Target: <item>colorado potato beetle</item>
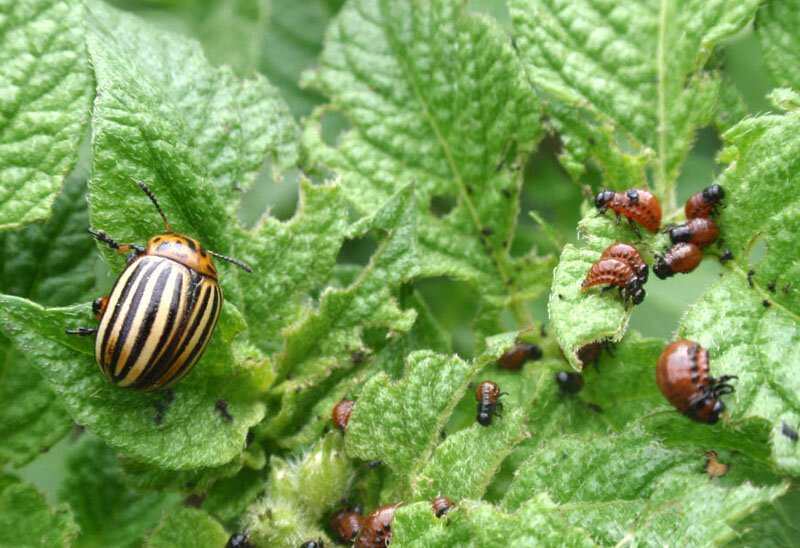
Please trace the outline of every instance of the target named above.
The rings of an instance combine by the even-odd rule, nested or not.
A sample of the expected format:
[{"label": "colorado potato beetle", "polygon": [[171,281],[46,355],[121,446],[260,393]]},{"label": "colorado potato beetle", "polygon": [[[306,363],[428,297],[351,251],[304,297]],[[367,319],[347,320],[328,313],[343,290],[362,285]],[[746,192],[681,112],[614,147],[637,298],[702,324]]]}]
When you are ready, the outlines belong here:
[{"label": "colorado potato beetle", "polygon": [[351,510],[342,510],[333,514],[330,519],[330,526],[339,536],[344,541],[350,543],[355,539],[362,527],[363,519],[361,512],[357,509]]},{"label": "colorado potato beetle", "polygon": [[638,250],[631,244],[621,243],[615,243],[606,248],[601,255],[600,259],[612,258],[622,260],[628,263],[634,270],[642,285],[648,280],[648,267]]},{"label": "colorado potato beetle", "polygon": [[626,303],[630,301],[635,305],[639,304],[645,299],[645,292],[641,285],[641,281],[632,267],[625,261],[618,259],[612,258],[608,259],[602,259],[593,264],[590,268],[586,278],[581,285],[583,293],[589,288],[598,285],[609,284],[610,287],[618,287]]},{"label": "colorado potato beetle", "polygon": [[701,248],[707,247],[717,241],[719,237],[719,230],[718,226],[713,220],[705,218],[696,218],[687,220],[687,223],[671,227],[669,230],[670,241],[674,244],[684,242],[691,243]]},{"label": "colorado potato beetle", "polygon": [[477,401],[477,422],[483,426],[490,426],[494,416],[501,417],[503,416],[498,412],[503,410],[503,404],[498,400],[505,393],[501,393],[499,387],[494,382],[488,381],[484,381],[479,384],[475,390],[475,394]]},{"label": "colorado potato beetle", "polygon": [[336,428],[344,432],[346,430],[349,423],[351,413],[355,407],[355,403],[353,400],[343,399],[334,406],[331,413],[331,418],[333,423]]},{"label": "colorado potato beetle", "polygon": [[110,296],[97,299],[93,304],[93,310],[100,323],[97,328],[67,329],[68,334],[88,335],[96,333],[95,352],[96,361],[104,375],[118,386],[150,391],[172,386],[185,377],[200,359],[209,341],[222,305],[222,293],[211,255],[252,272],[245,263],[203,248],[198,241],[188,236],[173,232],[163,211],[151,190],[142,182],[136,182],[154,205],[163,221],[166,233],[151,237],[146,247],[130,244],[120,244],[102,231],[88,230],[94,237],[120,253],[128,253],[125,269],[115,283]]},{"label": "colorado potato beetle", "polygon": [[695,342],[683,339],[671,343],[662,353],[659,359],[656,374],[657,384],[664,397],[678,410],[686,416],[698,422],[714,425],[725,408],[721,396],[734,392],[734,388],[727,382],[737,377],[728,375],[715,379],[710,375],[708,351]]},{"label": "colorado potato beetle", "polygon": [[436,518],[440,518],[444,516],[454,505],[453,501],[446,497],[438,496],[431,501],[433,511]]},{"label": "colorado potato beetle", "polygon": [[685,203],[685,214],[687,219],[700,218],[708,218],[714,216],[717,205],[725,196],[725,192],[722,186],[715,184],[708,187],[702,191],[691,196]]},{"label": "colorado potato beetle", "polygon": [[668,249],[663,256],[658,256],[655,264],[653,270],[657,277],[661,279],[665,279],[672,276],[677,273],[690,273],[699,265],[702,260],[703,256],[700,248],[693,244],[689,243],[679,243]]},{"label": "colorado potato beetle", "polygon": [[511,370],[517,370],[521,368],[525,362],[538,360],[542,358],[542,351],[540,347],[534,344],[520,342],[502,354],[498,360],[498,365],[500,369]]},{"label": "colorado potato beetle", "polygon": [[397,509],[401,506],[401,503],[384,505],[377,508],[364,518],[361,529],[355,539],[354,545],[358,548],[383,547],[389,545],[392,537],[391,522]]},{"label": "colorado potato beetle", "polygon": [[651,232],[656,233],[661,225],[662,213],[660,204],[655,196],[649,190],[632,188],[622,192],[616,192],[609,190],[602,190],[595,196],[595,205],[598,210],[598,216],[602,215],[609,209],[615,212],[618,223],[621,216],[625,216],[635,232],[639,232],[634,223],[639,223]]}]

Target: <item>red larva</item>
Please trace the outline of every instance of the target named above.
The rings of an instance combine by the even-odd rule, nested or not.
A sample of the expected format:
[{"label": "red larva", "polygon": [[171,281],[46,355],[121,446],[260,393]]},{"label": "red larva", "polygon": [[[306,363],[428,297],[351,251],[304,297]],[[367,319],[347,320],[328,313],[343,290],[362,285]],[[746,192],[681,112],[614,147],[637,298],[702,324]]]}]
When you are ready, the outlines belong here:
[{"label": "red larva", "polygon": [[725,195],[724,189],[720,185],[716,184],[706,188],[701,192],[693,195],[685,202],[685,214],[687,219],[706,218],[712,217],[715,213],[716,206]]},{"label": "red larva", "polygon": [[539,360],[542,356],[542,352],[541,348],[534,344],[524,343],[520,342],[505,352],[498,360],[498,365],[500,369],[513,370],[518,370],[523,366],[525,362]]},{"label": "red larva", "polygon": [[732,393],[735,389],[726,382],[737,377],[727,375],[716,379],[710,376],[708,352],[697,343],[683,339],[672,343],[664,350],[659,359],[656,374],[657,384],[664,397],[677,409],[686,416],[698,422],[709,424],[715,424],[725,407],[721,399],[723,395]]},{"label": "red larva", "polygon": [[330,519],[330,526],[340,537],[344,542],[352,543],[359,533],[363,526],[364,519],[359,511],[355,510],[342,510],[333,514]]},{"label": "red larva", "polygon": [[665,279],[672,276],[677,273],[687,273],[691,272],[699,265],[702,260],[703,256],[700,248],[693,244],[689,243],[679,243],[668,249],[663,256],[658,256],[655,264],[653,270],[657,277],[661,279]]},{"label": "red larva", "polygon": [[354,545],[358,548],[382,547],[388,545],[391,541],[392,536],[391,523],[395,512],[401,505],[401,503],[379,506],[363,519],[361,529],[355,539]]},{"label": "red larva", "polygon": [[694,244],[701,248],[707,247],[717,241],[719,234],[719,229],[717,224],[712,220],[705,218],[696,218],[688,220],[685,224],[672,227],[669,231],[670,240],[674,244],[684,242]]},{"label": "red larva", "polygon": [[431,502],[434,514],[436,518],[440,518],[444,516],[454,505],[453,501],[446,497],[440,496],[435,498]]},{"label": "red larva", "polygon": [[582,291],[584,292],[590,287],[598,285],[608,284],[618,287],[621,294],[624,289],[624,297],[626,302],[630,300],[635,304],[640,304],[643,300],[645,296],[645,292],[637,275],[633,268],[626,262],[619,259],[602,259],[592,265],[590,268],[586,278],[582,284]]},{"label": "red larva", "polygon": [[348,426],[351,414],[355,406],[355,402],[347,399],[343,399],[334,406],[331,413],[331,418],[335,427],[344,432]]},{"label": "red larva", "polygon": [[622,260],[628,263],[634,270],[641,283],[644,284],[648,278],[648,267],[638,250],[632,245],[624,243],[614,243],[605,249],[599,258],[602,259],[612,258]]},{"label": "red larva", "polygon": [[609,190],[600,191],[595,198],[595,205],[601,215],[609,209],[615,212],[618,222],[621,216],[626,216],[634,230],[638,231],[633,223],[639,223],[652,233],[657,232],[661,224],[662,212],[658,200],[648,190],[632,188],[624,192],[616,192]]},{"label": "red larva", "polygon": [[498,401],[502,394],[498,386],[494,382],[488,381],[484,381],[479,384],[475,390],[475,394],[477,401],[477,422],[483,426],[491,425],[493,416],[502,417],[499,412],[503,409],[502,403]]}]

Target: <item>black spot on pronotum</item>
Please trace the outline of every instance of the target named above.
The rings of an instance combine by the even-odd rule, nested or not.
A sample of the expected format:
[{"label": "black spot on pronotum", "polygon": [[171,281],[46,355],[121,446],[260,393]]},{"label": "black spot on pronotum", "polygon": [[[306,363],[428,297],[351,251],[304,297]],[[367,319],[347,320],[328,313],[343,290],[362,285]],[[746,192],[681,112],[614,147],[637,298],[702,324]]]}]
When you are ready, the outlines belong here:
[{"label": "black spot on pronotum", "polygon": [[747,273],[747,280],[750,287],[752,288],[754,287],[753,276],[755,275],[755,271],[751,269]]},{"label": "black spot on pronotum", "polygon": [[228,407],[228,403],[225,399],[220,399],[215,402],[215,410],[221,415],[223,419],[230,423],[234,422],[234,417],[230,413]]},{"label": "black spot on pronotum", "polygon": [[766,308],[768,308],[770,307],[772,303],[767,299],[765,299],[762,301],[762,305]]},{"label": "black spot on pronotum", "polygon": [[781,431],[784,436],[788,437],[791,441],[796,442],[800,439],[800,436],[796,430],[792,428],[783,421]]},{"label": "black spot on pronotum", "polygon": [[773,281],[767,285],[768,290],[773,293],[777,292],[776,291],[776,281]]}]

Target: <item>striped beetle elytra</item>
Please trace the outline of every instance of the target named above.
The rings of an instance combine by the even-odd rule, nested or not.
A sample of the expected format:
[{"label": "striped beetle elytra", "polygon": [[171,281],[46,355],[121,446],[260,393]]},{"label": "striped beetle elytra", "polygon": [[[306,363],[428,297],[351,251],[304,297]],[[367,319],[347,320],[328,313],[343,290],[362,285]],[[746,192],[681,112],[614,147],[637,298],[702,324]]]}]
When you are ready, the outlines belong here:
[{"label": "striped beetle elytra", "polygon": [[98,328],[66,329],[67,334],[88,335],[96,334],[95,357],[98,365],[107,378],[119,386],[145,391],[151,391],[175,385],[193,369],[205,350],[219,316],[223,298],[212,256],[236,265],[251,273],[250,267],[243,262],[203,248],[196,239],[174,232],[153,193],[143,182],[136,182],[156,208],[164,223],[165,233],[152,237],[145,247],[117,242],[102,231],[88,230],[94,237],[120,253],[127,254],[127,266],[115,283],[110,295],[93,301],[93,312],[100,321]]}]

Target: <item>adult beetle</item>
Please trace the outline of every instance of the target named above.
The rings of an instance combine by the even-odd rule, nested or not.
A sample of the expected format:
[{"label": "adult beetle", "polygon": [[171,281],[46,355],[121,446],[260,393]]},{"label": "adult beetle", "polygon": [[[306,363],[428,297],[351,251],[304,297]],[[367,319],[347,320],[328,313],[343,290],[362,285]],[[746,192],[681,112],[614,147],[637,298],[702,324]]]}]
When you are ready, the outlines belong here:
[{"label": "adult beetle", "polygon": [[107,378],[119,386],[145,391],[151,391],[175,385],[189,373],[203,354],[219,316],[223,298],[212,256],[234,264],[251,273],[250,267],[240,261],[203,248],[195,238],[173,232],[163,211],[151,190],[142,181],[136,183],[155,206],[164,223],[165,233],[152,237],[145,247],[117,242],[102,231],[88,230],[94,237],[120,253],[128,253],[125,269],[116,281],[110,295],[93,301],[93,312],[100,321],[98,328],[66,329],[67,334],[87,335],[96,334],[95,357],[98,365]]}]

